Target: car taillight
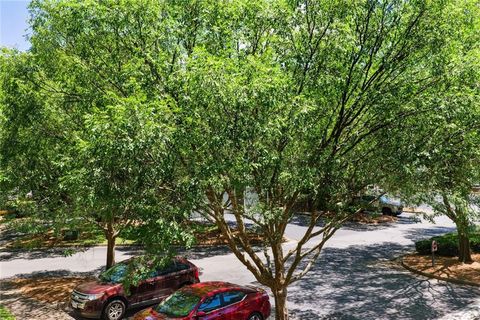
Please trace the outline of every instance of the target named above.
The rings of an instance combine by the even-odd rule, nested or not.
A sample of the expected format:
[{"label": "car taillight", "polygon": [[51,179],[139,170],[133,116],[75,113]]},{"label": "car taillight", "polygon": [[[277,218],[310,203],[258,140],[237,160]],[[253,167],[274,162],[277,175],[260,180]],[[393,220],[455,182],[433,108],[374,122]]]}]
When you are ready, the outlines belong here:
[{"label": "car taillight", "polygon": [[198,279],[199,279],[199,269],[197,268],[195,268],[195,278]]}]

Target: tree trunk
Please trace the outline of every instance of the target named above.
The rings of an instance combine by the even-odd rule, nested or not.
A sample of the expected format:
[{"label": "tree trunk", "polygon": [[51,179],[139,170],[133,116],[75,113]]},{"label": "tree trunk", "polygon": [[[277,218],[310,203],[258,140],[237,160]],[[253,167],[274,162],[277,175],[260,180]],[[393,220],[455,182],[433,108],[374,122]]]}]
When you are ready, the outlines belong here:
[{"label": "tree trunk", "polygon": [[472,257],[471,256],[470,243],[469,238],[467,234],[462,232],[461,234],[459,231],[458,235],[459,255],[459,261],[463,263],[472,263],[473,261]]},{"label": "tree trunk", "polygon": [[287,301],[287,287],[284,287],[277,290],[273,290],[273,293],[275,301],[275,320],[287,320],[289,319],[288,315],[288,311],[286,303]]},{"label": "tree trunk", "polygon": [[107,227],[106,233],[107,243],[107,251],[106,264],[106,268],[107,270],[111,268],[115,263],[115,248],[116,236],[115,231],[113,228],[113,223],[109,223]]},{"label": "tree trunk", "polygon": [[457,218],[455,222],[456,224],[458,236],[459,261],[463,263],[472,263],[473,261],[471,256],[469,236],[469,223],[464,214],[457,213]]}]

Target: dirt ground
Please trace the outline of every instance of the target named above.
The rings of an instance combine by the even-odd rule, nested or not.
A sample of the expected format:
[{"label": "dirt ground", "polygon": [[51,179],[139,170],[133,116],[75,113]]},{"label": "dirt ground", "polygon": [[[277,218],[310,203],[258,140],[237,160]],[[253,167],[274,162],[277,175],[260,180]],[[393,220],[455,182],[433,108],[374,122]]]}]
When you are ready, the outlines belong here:
[{"label": "dirt ground", "polygon": [[[51,299],[47,299],[46,294],[42,294],[36,290],[27,290],[36,282],[32,279],[19,279],[18,284],[8,280],[2,280],[0,283],[0,298],[1,304],[9,310],[16,320],[20,320],[24,319],[47,320],[73,320],[74,318],[65,311],[67,304],[66,302],[55,301],[54,303],[38,300],[39,299],[43,299],[51,301]],[[53,293],[58,297],[59,291],[47,287],[47,283],[43,283],[42,287],[47,288],[47,292]],[[62,293],[61,296],[70,295],[67,291],[64,295],[63,291],[67,289],[61,289]],[[30,295],[24,294],[24,290],[29,292]]]},{"label": "dirt ground", "polygon": [[394,222],[398,220],[398,218],[393,216],[385,215],[372,215],[365,213],[358,213],[352,217],[352,221],[357,222],[363,224],[377,224]]},{"label": "dirt ground", "polygon": [[14,288],[18,290],[24,295],[28,297],[42,302],[55,303],[68,302],[72,291],[74,287],[81,283],[89,280],[89,278],[81,277],[48,277],[46,278],[17,278],[9,281],[9,284]]},{"label": "dirt ground", "polygon": [[447,279],[454,279],[476,283],[480,286],[480,254],[471,254],[474,262],[470,264],[464,264],[459,262],[457,257],[447,257],[435,256],[435,267],[432,267],[432,261],[431,256],[423,256],[416,254],[412,254],[404,257],[403,259],[403,263],[412,268],[419,271]]}]

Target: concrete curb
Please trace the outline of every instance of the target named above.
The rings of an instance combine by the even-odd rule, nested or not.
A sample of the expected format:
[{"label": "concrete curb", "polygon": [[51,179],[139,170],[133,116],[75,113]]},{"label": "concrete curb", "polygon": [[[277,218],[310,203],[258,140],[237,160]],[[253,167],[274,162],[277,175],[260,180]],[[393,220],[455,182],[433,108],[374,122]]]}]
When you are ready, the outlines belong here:
[{"label": "concrete curb", "polygon": [[438,280],[459,284],[464,285],[468,285],[478,287],[480,287],[480,284],[474,282],[463,280],[452,278],[448,278],[439,276],[429,273],[424,272],[416,269],[410,266],[404,262],[404,258],[402,256],[401,261],[401,265],[406,269],[413,273],[424,276],[429,278],[433,278]]}]

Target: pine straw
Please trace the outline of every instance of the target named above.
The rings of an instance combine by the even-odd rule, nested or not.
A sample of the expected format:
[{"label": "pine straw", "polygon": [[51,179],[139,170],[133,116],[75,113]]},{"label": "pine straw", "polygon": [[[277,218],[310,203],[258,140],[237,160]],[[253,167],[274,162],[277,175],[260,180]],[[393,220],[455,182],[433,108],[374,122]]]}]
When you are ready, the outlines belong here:
[{"label": "pine straw", "polygon": [[49,303],[69,302],[71,291],[79,284],[93,279],[94,278],[76,277],[46,277],[44,278],[19,278],[11,280],[7,284],[19,290],[23,295],[36,300]]},{"label": "pine straw", "polygon": [[[220,245],[227,245],[227,240],[218,228],[214,229],[206,230],[195,234],[196,242],[197,245],[207,246]],[[264,240],[263,236],[259,234],[252,231],[247,231],[247,233],[249,240],[252,245],[258,245],[263,244]],[[239,234],[239,231],[235,230],[231,233],[235,236]]]},{"label": "pine straw", "polygon": [[480,254],[472,254],[473,263],[469,264],[464,264],[459,262],[457,257],[449,257],[435,256],[435,267],[432,267],[432,263],[431,256],[420,255],[416,254],[412,254],[404,257],[403,259],[403,263],[416,270],[436,276],[448,279],[454,279],[476,283],[480,286]]},{"label": "pine straw", "polygon": [[393,216],[385,215],[376,215],[378,216],[371,215],[367,213],[359,213],[354,215],[351,219],[352,221],[364,224],[377,224],[395,222],[399,219],[398,218]]}]

